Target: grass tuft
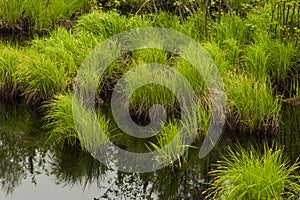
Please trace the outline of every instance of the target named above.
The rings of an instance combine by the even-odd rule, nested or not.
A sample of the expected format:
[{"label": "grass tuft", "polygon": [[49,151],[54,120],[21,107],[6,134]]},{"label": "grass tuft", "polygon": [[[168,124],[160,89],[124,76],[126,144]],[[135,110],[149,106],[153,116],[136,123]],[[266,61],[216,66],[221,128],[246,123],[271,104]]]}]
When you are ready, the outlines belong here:
[{"label": "grass tuft", "polygon": [[266,79],[263,83],[261,80],[245,76],[246,75],[229,75],[225,80],[226,93],[228,98],[229,119],[229,125],[232,129],[235,126],[242,131],[248,130],[253,131],[258,129],[274,131],[278,129],[279,123],[279,112],[281,108],[281,105],[279,97],[273,97],[271,85]]},{"label": "grass tuft", "polygon": [[7,28],[10,27],[15,30],[24,31],[40,31],[38,32],[48,31],[52,28],[57,26],[64,19],[71,19],[73,15],[77,12],[84,12],[88,7],[90,0],[53,0],[49,1],[33,0],[28,1],[26,0],[17,0],[13,1],[9,0],[2,0],[0,3],[0,23],[6,23]]},{"label": "grass tuft", "polygon": [[215,165],[216,169],[210,172],[210,175],[215,178],[209,183],[210,187],[206,192],[208,192],[207,199],[211,198],[216,199],[239,199],[243,200],[254,199],[281,199],[286,196],[290,198],[299,194],[300,188],[300,176],[296,173],[300,166],[298,161],[293,164],[289,163],[284,156],[282,149],[276,149],[269,148],[265,145],[263,153],[256,150],[252,145],[250,149],[244,149],[240,147],[234,149],[228,148],[228,155],[223,157],[222,161],[220,161]]},{"label": "grass tuft", "polygon": [[173,169],[177,168],[181,168],[183,164],[187,162],[187,157],[188,153],[187,146],[184,145],[184,141],[182,141],[182,138],[179,133],[180,129],[179,123],[173,122],[174,123],[169,123],[163,127],[161,131],[156,135],[157,142],[156,144],[151,142],[150,141],[150,146],[147,146],[149,150],[151,150],[158,151],[158,155],[155,158],[157,162],[169,163],[169,167]]},{"label": "grass tuft", "polygon": [[[49,137],[48,141],[53,144],[64,146],[65,144],[83,149],[93,149],[88,145],[94,145],[90,143],[92,142],[98,141],[97,145],[101,145],[106,143],[106,140],[101,140],[104,139],[100,137],[101,141],[95,140],[91,140],[90,136],[93,137],[95,132],[96,128],[92,126],[89,126],[93,120],[92,113],[86,110],[78,104],[74,104],[76,111],[81,112],[81,117],[76,117],[76,119],[73,118],[72,99],[72,95],[69,94],[65,95],[57,95],[54,100],[52,100],[44,106],[48,110],[44,118],[46,122],[45,128],[49,131]],[[109,123],[100,112],[97,116],[99,124],[106,135],[109,139],[110,135]],[[82,139],[79,133],[79,130],[75,127],[74,120],[76,120],[76,123],[81,127],[85,127],[85,131],[86,135]],[[84,143],[82,142],[87,141]]]}]

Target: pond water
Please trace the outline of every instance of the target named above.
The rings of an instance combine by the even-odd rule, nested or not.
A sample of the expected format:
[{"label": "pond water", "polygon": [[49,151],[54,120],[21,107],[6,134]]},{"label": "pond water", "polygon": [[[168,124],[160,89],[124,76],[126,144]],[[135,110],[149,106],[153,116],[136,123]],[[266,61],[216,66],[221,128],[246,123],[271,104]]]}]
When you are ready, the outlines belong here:
[{"label": "pond water", "polygon": [[[234,133],[224,133],[219,143],[209,155],[204,159],[199,160],[198,155],[199,149],[193,149],[189,154],[189,162],[182,169],[173,171],[168,168],[151,173],[137,174],[125,173],[111,170],[100,163],[87,153],[72,149],[56,149],[45,143],[44,133],[39,119],[39,115],[22,105],[9,105],[1,103],[0,111],[0,199],[5,200],[44,199],[42,200],[63,199],[82,200],[111,199],[203,199],[202,193],[206,188],[205,182],[209,181],[208,171],[212,168],[212,164],[216,161],[227,145],[231,145],[239,142],[244,145],[251,143],[258,146],[263,144],[263,138],[250,137],[246,135],[236,137]],[[277,136],[269,140],[279,145],[284,145],[288,156],[294,161],[300,154],[300,107],[286,106],[283,107],[281,130]]]}]

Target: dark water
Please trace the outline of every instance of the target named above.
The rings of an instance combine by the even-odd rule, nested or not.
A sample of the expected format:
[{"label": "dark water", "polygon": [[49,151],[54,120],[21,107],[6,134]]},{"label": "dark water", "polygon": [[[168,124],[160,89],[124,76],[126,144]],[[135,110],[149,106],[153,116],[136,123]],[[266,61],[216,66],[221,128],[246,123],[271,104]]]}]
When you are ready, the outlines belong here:
[{"label": "dark water", "polygon": [[[207,174],[211,168],[211,164],[216,161],[227,145],[231,145],[239,141],[243,144],[249,142],[256,141],[258,145],[263,144],[263,140],[251,137],[248,141],[246,135],[241,136],[242,140],[233,136],[234,134],[227,133],[223,135],[219,144],[207,158],[201,160],[197,157],[199,149],[195,149],[190,152],[188,164],[183,169],[173,171],[169,169],[163,169],[152,173],[140,174],[132,174],[119,172],[110,170],[94,159],[87,153],[80,151],[76,151],[69,149],[56,149],[46,145],[45,136],[38,117],[25,107],[18,105],[11,106],[0,104],[0,200],[30,200],[41,199],[46,200],[61,199],[84,200],[107,199],[204,199],[201,194],[206,187],[205,182],[209,181]],[[283,118],[281,126],[281,130],[277,137],[272,139],[278,145],[285,145],[286,153],[293,160],[297,158],[300,154],[300,107],[285,106],[283,110]]]}]

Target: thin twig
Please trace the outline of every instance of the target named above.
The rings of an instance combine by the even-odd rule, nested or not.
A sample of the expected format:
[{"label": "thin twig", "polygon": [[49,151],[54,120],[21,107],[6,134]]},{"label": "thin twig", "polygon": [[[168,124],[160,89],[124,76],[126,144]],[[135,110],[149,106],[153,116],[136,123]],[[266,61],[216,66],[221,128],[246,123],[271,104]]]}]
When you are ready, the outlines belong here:
[{"label": "thin twig", "polygon": [[218,21],[220,24],[221,16],[221,4],[222,0],[219,0],[219,4],[218,15]]},{"label": "thin twig", "polygon": [[141,10],[141,9],[151,0],[146,0],[137,11],[135,14],[136,16]]}]

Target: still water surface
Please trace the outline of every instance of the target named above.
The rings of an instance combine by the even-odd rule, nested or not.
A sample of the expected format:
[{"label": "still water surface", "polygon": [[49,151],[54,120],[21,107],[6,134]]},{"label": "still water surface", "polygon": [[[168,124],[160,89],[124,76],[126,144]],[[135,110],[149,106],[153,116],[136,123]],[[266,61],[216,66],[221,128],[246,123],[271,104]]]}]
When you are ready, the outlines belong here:
[{"label": "still water surface", "polygon": [[[234,133],[224,133],[220,143],[207,158],[201,160],[197,157],[199,149],[192,150],[189,156],[189,162],[183,169],[172,171],[169,169],[163,169],[152,173],[140,174],[132,174],[119,172],[110,170],[94,159],[87,153],[80,151],[76,151],[69,149],[56,149],[45,144],[44,133],[38,116],[29,109],[21,105],[14,105],[0,104],[0,199],[3,200],[41,200],[65,199],[80,200],[113,199],[203,199],[202,192],[206,187],[205,182],[209,181],[207,174],[211,168],[211,164],[216,161],[227,145],[231,145],[239,142],[244,145],[251,143],[257,145],[263,144],[263,139],[251,137],[244,135],[237,139]],[[281,129],[278,135],[270,140],[275,143],[284,145],[288,156],[294,161],[300,154],[300,107],[286,106],[283,108]]]}]

